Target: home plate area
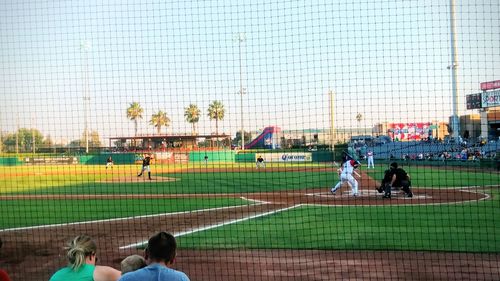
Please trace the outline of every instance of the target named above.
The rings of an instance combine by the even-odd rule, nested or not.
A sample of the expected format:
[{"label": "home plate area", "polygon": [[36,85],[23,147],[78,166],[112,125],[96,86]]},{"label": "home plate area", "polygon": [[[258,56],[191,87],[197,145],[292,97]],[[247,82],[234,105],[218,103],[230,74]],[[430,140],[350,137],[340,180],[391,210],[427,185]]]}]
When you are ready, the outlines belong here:
[{"label": "home plate area", "polygon": [[[354,197],[354,198],[358,197],[362,198],[365,197],[374,198],[378,197],[382,198],[385,193],[380,193],[375,190],[360,190],[357,196],[353,196],[351,190],[346,189],[345,191],[340,190],[333,194],[330,192],[326,192],[307,194],[310,196],[315,196],[331,198],[335,199],[335,197],[343,198],[348,197]],[[432,195],[425,193],[414,194],[413,198],[408,198],[404,192],[399,190],[393,190],[391,193],[391,199],[405,199],[409,200],[428,199],[432,199]]]},{"label": "home plate area", "polygon": [[343,187],[333,195],[330,191],[331,187],[326,187],[322,189],[313,189],[305,190],[303,194],[304,198],[295,198],[295,201],[303,201],[300,203],[319,205],[330,205],[334,206],[345,205],[396,205],[401,204],[408,205],[447,204],[451,203],[454,204],[482,200],[486,200],[491,197],[486,193],[484,189],[479,188],[449,189],[423,188],[413,188],[413,198],[408,198],[402,190],[394,190],[391,195],[390,199],[383,198],[383,193],[379,193],[374,189],[360,189],[357,197],[353,196],[350,187]]}]

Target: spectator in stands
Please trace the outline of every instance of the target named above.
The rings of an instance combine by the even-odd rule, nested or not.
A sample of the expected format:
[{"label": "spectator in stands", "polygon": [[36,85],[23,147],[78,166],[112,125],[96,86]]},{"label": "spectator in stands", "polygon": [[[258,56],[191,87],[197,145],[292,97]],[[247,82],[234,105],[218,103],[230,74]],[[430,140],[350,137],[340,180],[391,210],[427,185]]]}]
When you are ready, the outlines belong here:
[{"label": "spectator in stands", "polygon": [[[0,281],[11,281],[10,277],[9,276],[5,270],[1,269],[0,270]],[[3,244],[2,240],[0,238],[0,249],[2,248]]]},{"label": "spectator in stands", "polygon": [[147,266],[145,259],[141,256],[137,255],[133,255],[126,257],[121,263],[121,270],[122,274],[123,274],[137,270],[143,268]]},{"label": "spectator in stands", "polygon": [[89,236],[81,235],[76,237],[68,243],[66,256],[68,257],[69,265],[57,271],[50,279],[51,281],[79,280],[84,281],[86,280],[91,281],[97,280],[106,281],[115,281],[119,279],[121,275],[120,271],[110,267],[96,265],[97,259],[97,247],[95,242]]},{"label": "spectator in stands", "polygon": [[150,238],[146,250],[146,258],[148,261],[149,265],[141,269],[124,274],[120,279],[120,281],[165,281],[169,280],[184,281],[189,281],[188,276],[184,273],[171,268],[175,262],[177,245],[174,236],[165,232],[159,232]]}]

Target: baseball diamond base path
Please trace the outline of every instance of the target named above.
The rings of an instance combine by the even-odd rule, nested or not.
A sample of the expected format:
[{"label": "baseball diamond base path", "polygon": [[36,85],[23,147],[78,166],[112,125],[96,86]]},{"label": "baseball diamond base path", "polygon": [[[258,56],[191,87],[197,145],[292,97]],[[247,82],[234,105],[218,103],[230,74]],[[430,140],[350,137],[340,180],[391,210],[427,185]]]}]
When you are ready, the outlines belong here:
[{"label": "baseball diamond base path", "polygon": [[[84,233],[94,237],[98,244],[99,263],[119,268],[120,260],[131,254],[143,254],[132,245],[143,242],[156,231],[167,230],[175,235],[180,235],[216,227],[223,224],[274,213],[307,204],[336,206],[343,205],[432,204],[445,204],[488,199],[487,195],[476,190],[458,190],[414,189],[415,197],[410,199],[395,191],[393,199],[385,200],[374,190],[378,183],[362,172],[361,187],[361,196],[355,198],[350,195],[348,186],[344,187],[335,195],[329,193],[329,187],[316,187],[299,190],[263,193],[166,195],[161,194],[127,195],[40,195],[0,196],[0,200],[47,198],[66,200],[98,198],[134,198],[243,197],[254,200],[255,204],[198,211],[119,219],[5,230],[0,231],[4,246],[0,254],[0,266],[6,269],[14,280],[47,280],[54,271],[66,264],[63,248],[66,242],[75,236]],[[178,254],[176,268],[187,273],[193,281],[260,280],[264,281],[291,280],[304,281],[317,280],[500,280],[500,254],[480,254],[400,251],[333,251],[311,250],[180,250]],[[230,172],[229,169],[217,169],[221,172]]]}]

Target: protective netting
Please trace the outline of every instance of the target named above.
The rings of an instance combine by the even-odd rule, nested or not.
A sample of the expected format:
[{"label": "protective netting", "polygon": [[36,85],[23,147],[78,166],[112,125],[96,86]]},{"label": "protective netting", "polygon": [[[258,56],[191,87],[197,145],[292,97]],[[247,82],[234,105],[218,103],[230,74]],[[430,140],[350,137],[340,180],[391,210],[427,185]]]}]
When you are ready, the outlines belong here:
[{"label": "protective netting", "polygon": [[[196,280],[500,280],[500,201],[499,197],[500,77],[500,6],[498,1],[325,1],[18,1],[6,0],[0,8],[0,234],[0,267],[14,280],[65,280],[88,269],[97,281],[105,270],[116,280],[124,265],[121,261],[134,254],[147,257],[148,268],[158,268],[158,262],[173,262],[167,234],[154,235],[161,231],[171,233],[178,243],[173,268]],[[141,270],[123,275],[122,280],[147,280]],[[67,254],[83,261],[69,260],[81,271],[59,271],[69,264]],[[93,272],[93,263],[101,267]]]}]

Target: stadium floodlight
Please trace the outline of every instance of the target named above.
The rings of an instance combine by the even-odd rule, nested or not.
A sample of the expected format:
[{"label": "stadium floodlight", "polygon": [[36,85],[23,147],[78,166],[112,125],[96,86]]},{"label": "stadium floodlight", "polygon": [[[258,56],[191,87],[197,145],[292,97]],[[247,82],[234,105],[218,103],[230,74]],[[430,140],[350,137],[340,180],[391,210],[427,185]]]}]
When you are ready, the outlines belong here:
[{"label": "stadium floodlight", "polygon": [[91,48],[91,43],[87,40],[85,40],[81,42],[80,46],[81,52],[82,50],[85,54],[85,59],[84,82],[84,89],[83,93],[84,107],[84,125],[85,145],[85,152],[88,153],[89,151],[89,144],[88,121],[88,111],[90,96],[88,68],[88,53]]},{"label": "stadium floodlight", "polygon": [[328,94],[330,103],[329,102],[330,108],[330,140],[331,150],[333,154],[333,162],[335,159],[335,155],[334,153],[335,149],[335,143],[334,145],[335,138],[335,126],[334,121],[335,121],[334,117],[335,109],[335,93],[333,90],[329,90]]},{"label": "stadium floodlight", "polygon": [[458,77],[457,73],[458,65],[457,53],[456,36],[456,30],[455,7],[455,0],[450,0],[450,31],[451,39],[450,37],[451,45],[451,56],[452,64],[446,68],[451,69],[452,73],[452,118],[451,123],[452,133],[456,143],[458,142],[459,136],[459,132],[460,128],[458,114]]},{"label": "stadium floodlight", "polygon": [[240,83],[240,89],[239,93],[240,95],[241,117],[241,150],[245,150],[244,126],[244,119],[243,100],[243,96],[246,92],[246,88],[243,88],[242,67],[242,45],[246,40],[246,33],[242,32],[237,34],[236,35],[234,39],[238,41],[239,45],[239,61]]}]

